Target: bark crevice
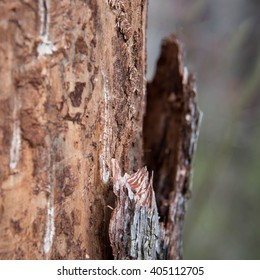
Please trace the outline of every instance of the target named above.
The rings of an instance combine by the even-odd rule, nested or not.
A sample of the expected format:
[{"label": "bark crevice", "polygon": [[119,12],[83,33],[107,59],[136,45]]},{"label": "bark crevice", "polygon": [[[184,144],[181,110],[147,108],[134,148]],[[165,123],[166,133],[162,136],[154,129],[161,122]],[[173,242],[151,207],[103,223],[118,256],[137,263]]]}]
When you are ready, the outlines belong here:
[{"label": "bark crevice", "polygon": [[[157,70],[153,81],[147,85],[147,104],[143,127],[144,147],[144,160],[150,172],[154,173],[154,177],[148,180],[149,176],[145,167],[130,175],[126,173],[123,178],[119,171],[113,172],[114,186],[114,192],[116,196],[116,207],[111,218],[109,231],[114,257],[118,259],[182,259],[182,234],[186,203],[190,193],[190,184],[192,173],[192,164],[197,141],[201,114],[197,106],[195,84],[193,75],[188,73],[187,68],[183,66],[183,59],[181,46],[175,35],[171,35],[163,41],[161,53],[157,66]],[[131,178],[135,178],[136,187],[133,189],[130,184]],[[139,193],[138,199],[133,199],[137,188]],[[147,179],[140,179],[140,173]]]}]

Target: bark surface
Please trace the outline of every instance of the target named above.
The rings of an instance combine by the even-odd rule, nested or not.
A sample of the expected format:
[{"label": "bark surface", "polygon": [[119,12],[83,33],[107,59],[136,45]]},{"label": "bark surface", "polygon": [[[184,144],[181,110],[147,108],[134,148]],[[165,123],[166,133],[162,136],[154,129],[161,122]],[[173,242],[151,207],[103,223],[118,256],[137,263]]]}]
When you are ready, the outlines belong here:
[{"label": "bark surface", "polygon": [[[167,38],[164,42],[156,76],[152,83],[148,83],[148,96],[146,105],[146,85],[145,81],[146,61],[146,30],[147,0],[102,0],[69,1],[43,0],[9,1],[5,0],[0,2],[0,148],[1,159],[0,168],[0,259],[107,259],[113,257],[117,259],[179,259],[182,254],[182,229],[186,202],[189,192],[193,155],[197,139],[200,114],[196,104],[196,95],[193,78],[182,65],[181,49],[178,40],[173,36]],[[145,164],[150,172],[154,170],[154,178],[148,173]]]},{"label": "bark surface", "polygon": [[145,94],[145,38],[147,2],[143,0],[125,1],[103,1],[99,0],[71,1],[40,0],[10,1],[5,0],[0,2],[0,81],[1,85],[0,104],[0,145],[1,149],[0,180],[0,259],[106,259],[112,257],[107,228],[112,211],[106,206],[114,204],[111,175],[111,158],[116,158],[124,171],[131,172],[141,167],[142,155],[142,128]]},{"label": "bark surface", "polygon": [[154,80],[148,84],[147,105],[144,123],[144,141],[145,161],[150,171],[154,172],[154,179],[149,177],[147,169],[143,168],[130,175],[126,174],[122,177],[119,167],[115,163],[114,180],[114,192],[116,196],[116,206],[110,222],[110,238],[115,258],[122,259],[182,259],[182,233],[187,200],[190,194],[190,184],[192,172],[192,163],[198,137],[198,133],[201,115],[196,102],[196,91],[193,77],[183,65],[182,49],[176,37],[173,35],[166,38],[162,45],[161,55],[158,61],[157,70]]}]

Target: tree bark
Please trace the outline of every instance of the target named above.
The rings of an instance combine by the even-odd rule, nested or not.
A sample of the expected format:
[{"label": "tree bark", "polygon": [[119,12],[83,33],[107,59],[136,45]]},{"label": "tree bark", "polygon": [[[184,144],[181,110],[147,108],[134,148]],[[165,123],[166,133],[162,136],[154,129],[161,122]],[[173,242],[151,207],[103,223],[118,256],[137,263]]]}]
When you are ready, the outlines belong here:
[{"label": "tree bark", "polygon": [[147,2],[143,0],[127,1],[68,1],[34,0],[20,1],[1,1],[0,51],[1,63],[1,97],[0,101],[1,111],[0,125],[1,157],[0,172],[1,176],[0,227],[0,259],[106,259],[112,257],[108,236],[108,225],[112,210],[107,206],[113,203],[111,172],[111,158],[117,158],[122,169],[130,172],[142,166],[142,128],[145,94],[145,35],[147,10]]},{"label": "tree bark", "polygon": [[[0,259],[96,259],[123,258],[180,258],[179,249],[171,249],[180,246],[179,221],[184,212],[185,200],[178,199],[186,196],[190,177],[193,148],[196,138],[191,138],[196,135],[199,114],[197,110],[190,78],[184,82],[177,80],[186,90],[177,91],[177,97],[181,99],[181,113],[177,112],[174,118],[183,119],[191,103],[196,114],[190,113],[187,130],[184,124],[175,125],[176,121],[167,119],[166,125],[170,124],[171,136],[175,137],[175,128],[178,136],[168,148],[174,150],[174,158],[166,157],[171,162],[166,178],[170,178],[167,187],[167,222],[161,230],[158,213],[164,218],[165,209],[160,206],[161,170],[155,160],[156,154],[145,158],[149,170],[153,169],[155,176],[155,195],[152,186],[152,181],[147,181],[148,173],[143,177],[144,182],[151,182],[144,196],[142,187],[132,184],[132,201],[135,215],[142,213],[143,232],[149,232],[153,244],[160,248],[141,255],[137,252],[132,256],[127,249],[124,256],[119,250],[121,241],[114,238],[116,234],[113,225],[116,221],[115,217],[122,205],[115,185],[123,173],[133,176],[144,165],[143,146],[143,133],[145,137],[144,149],[154,149],[151,132],[152,121],[156,111],[148,99],[145,126],[143,131],[143,121],[146,103],[146,32],[147,0],[72,1],[40,0],[9,1],[5,0],[0,2],[0,79],[1,83],[0,106],[0,144],[1,148],[0,183]],[[156,225],[157,232],[147,230],[146,218]],[[132,229],[129,223],[124,230],[127,243],[131,236],[128,231]],[[121,194],[128,201],[130,192],[126,194],[126,187],[122,187]],[[171,98],[172,89],[168,87],[163,99]],[[144,243],[136,242],[136,250],[143,251]],[[167,81],[178,72],[169,70]],[[159,77],[152,86],[158,92]],[[188,165],[184,162],[189,148]],[[163,103],[158,101],[161,115]],[[172,111],[178,107],[174,100]],[[158,97],[152,97],[155,103]]]},{"label": "tree bark", "polygon": [[187,200],[190,195],[190,184],[192,173],[192,162],[196,146],[201,115],[196,102],[196,91],[193,77],[183,65],[182,49],[175,35],[171,35],[164,40],[160,57],[158,61],[156,74],[154,80],[148,84],[147,93],[147,105],[144,123],[144,141],[145,161],[150,171],[154,172],[154,180],[152,175],[150,179],[145,167],[130,175],[126,173],[123,177],[117,163],[113,161],[114,192],[116,196],[116,206],[110,222],[110,238],[114,256],[118,259],[182,259],[182,233]]},{"label": "tree bark", "polygon": [[192,165],[198,137],[200,123],[202,115],[197,105],[196,96],[197,96],[194,77],[183,64],[182,47],[175,35],[171,35],[163,41],[161,53],[157,66],[156,74],[152,82],[147,85],[147,102],[146,115],[144,121],[144,140],[145,160],[149,169],[154,171],[154,188],[161,222],[164,229],[164,239],[165,255],[167,259],[181,259],[183,254],[182,249],[182,233],[187,200],[190,196],[191,191],[190,186],[192,175]]}]

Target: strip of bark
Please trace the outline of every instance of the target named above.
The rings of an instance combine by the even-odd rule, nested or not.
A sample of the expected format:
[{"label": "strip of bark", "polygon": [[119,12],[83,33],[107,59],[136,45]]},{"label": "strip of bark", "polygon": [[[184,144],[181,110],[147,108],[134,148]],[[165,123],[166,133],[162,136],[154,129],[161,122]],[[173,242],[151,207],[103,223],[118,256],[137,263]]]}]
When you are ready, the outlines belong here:
[{"label": "strip of bark", "polygon": [[113,189],[116,196],[116,207],[114,211],[110,222],[109,233],[111,243],[115,259],[155,259],[162,258],[161,254],[162,250],[161,246],[162,244],[161,233],[158,213],[155,200],[155,196],[152,184],[153,176],[149,179],[148,171],[145,167],[140,169],[135,173],[131,175],[126,173],[121,177],[121,170],[116,160],[112,158],[114,185]]}]

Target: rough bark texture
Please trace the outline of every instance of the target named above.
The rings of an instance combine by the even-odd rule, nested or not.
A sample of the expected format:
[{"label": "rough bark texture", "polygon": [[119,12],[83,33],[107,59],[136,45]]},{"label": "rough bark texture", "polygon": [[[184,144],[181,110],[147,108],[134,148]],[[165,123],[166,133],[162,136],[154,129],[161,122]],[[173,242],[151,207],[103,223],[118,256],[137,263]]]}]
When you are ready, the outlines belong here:
[{"label": "rough bark texture", "polygon": [[153,189],[153,176],[149,177],[147,169],[144,167],[131,175],[125,173],[122,178],[120,168],[116,160],[112,160],[113,168],[114,188],[114,192],[116,196],[116,207],[113,212],[110,223],[109,231],[110,239],[115,259],[163,259],[163,247],[162,233],[160,227],[158,212],[155,200],[155,195]]},{"label": "rough bark texture", "polygon": [[[199,113],[195,99],[195,92],[192,78],[183,67],[179,44],[174,36],[165,40],[155,79],[148,87],[148,94],[146,114],[143,130],[143,120],[145,108],[145,70],[146,66],[145,41],[147,0],[98,0],[72,1],[40,0],[6,1],[0,2],[0,129],[1,164],[0,162],[0,259],[105,259],[114,257],[118,259],[150,259],[181,258],[181,236],[186,199],[189,192],[192,159],[198,131]],[[144,138],[145,161],[150,171],[154,170],[154,183],[143,164],[143,132]],[[113,214],[109,206],[114,206],[114,191],[116,202]]]},{"label": "rough bark texture", "polygon": [[145,37],[147,6],[146,0],[120,1],[109,1],[97,0],[73,1],[39,0],[9,1],[5,0],[0,2],[0,115],[0,145],[1,149],[0,180],[0,259],[106,259],[112,256],[108,238],[108,227],[111,211],[107,206],[113,203],[111,172],[111,157],[116,158],[123,170],[131,173],[141,167],[142,155],[142,129],[145,95]]},{"label": "rough bark texture", "polygon": [[181,46],[174,34],[166,38],[163,43],[160,57],[158,61],[156,74],[153,81],[148,84],[146,116],[144,122],[144,141],[145,161],[149,170],[154,170],[154,186],[159,213],[161,221],[165,230],[164,245],[166,251],[165,254],[167,259],[178,259],[182,258],[182,233],[186,203],[190,193],[190,183],[192,172],[192,161],[197,142],[199,126],[201,115],[196,102],[196,91],[193,77],[183,65],[183,60]]},{"label": "rough bark texture", "polygon": [[[111,217],[109,231],[113,254],[116,259],[182,259],[182,234],[186,202],[190,193],[190,183],[192,172],[192,161],[197,141],[201,114],[197,106],[194,79],[183,65],[183,60],[180,43],[173,34],[164,40],[154,80],[148,84],[147,105],[144,126],[144,148],[146,153],[145,161],[149,169],[154,171],[155,179],[149,177],[147,169],[143,168],[129,176],[126,172],[122,178],[120,168],[114,159],[113,166],[114,192],[116,196],[116,206]],[[156,193],[157,204],[155,200]]]}]

